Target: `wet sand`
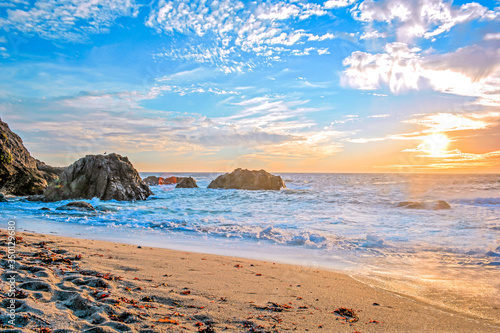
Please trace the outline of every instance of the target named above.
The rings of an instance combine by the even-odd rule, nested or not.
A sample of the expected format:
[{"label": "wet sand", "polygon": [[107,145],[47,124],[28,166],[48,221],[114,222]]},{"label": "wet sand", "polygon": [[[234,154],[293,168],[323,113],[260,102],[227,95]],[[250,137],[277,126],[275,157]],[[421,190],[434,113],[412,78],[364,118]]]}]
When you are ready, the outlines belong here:
[{"label": "wet sand", "polygon": [[[276,263],[230,257],[187,252],[109,242],[27,233],[17,233],[15,269],[10,270],[7,260],[6,231],[1,231],[2,249],[2,298],[0,318],[5,332],[206,332],[283,332],[287,331],[312,332],[500,332],[500,327],[492,321],[483,320],[438,308],[412,298],[367,285],[341,273]],[[10,280],[13,276],[16,288],[15,299],[9,296]],[[15,306],[14,327],[9,327],[9,310]]]}]

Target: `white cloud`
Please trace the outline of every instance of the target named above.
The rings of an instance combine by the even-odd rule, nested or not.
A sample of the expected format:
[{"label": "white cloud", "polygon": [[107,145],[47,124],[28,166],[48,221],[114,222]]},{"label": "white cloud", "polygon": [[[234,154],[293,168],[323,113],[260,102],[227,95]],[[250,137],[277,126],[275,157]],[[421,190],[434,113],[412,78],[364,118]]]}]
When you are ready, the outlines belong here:
[{"label": "white cloud", "polygon": [[460,6],[453,6],[452,1],[434,0],[418,0],[414,1],[404,0],[383,0],[379,1],[365,0],[353,12],[353,17],[358,20],[366,22],[385,22],[389,24],[387,32],[391,32],[394,28],[399,42],[410,42],[416,37],[421,37],[429,39],[448,31],[456,25],[478,19],[494,19],[498,14],[475,2],[466,3]]},{"label": "white cloud", "polygon": [[72,0],[68,1],[64,0],[50,0],[46,1],[36,1],[32,4],[25,4],[18,8],[6,10],[7,16],[0,18],[0,28],[7,30],[16,30],[28,35],[35,34],[45,39],[62,40],[76,42],[80,42],[86,39],[89,34],[100,33],[107,32],[109,28],[117,18],[125,16],[137,16],[139,7],[134,0]]},{"label": "white cloud", "polygon": [[484,36],[484,40],[500,40],[500,33],[489,33]]},{"label": "white cloud", "polygon": [[328,9],[345,7],[349,6],[355,2],[357,0],[327,0],[323,5],[324,8]]},{"label": "white cloud", "polygon": [[376,31],[365,31],[360,37],[361,40],[366,39],[371,39],[386,38],[387,36],[387,34]]},{"label": "white cloud", "polygon": [[372,54],[358,51],[354,52],[342,62],[348,68],[342,73],[341,83],[345,86],[349,86],[364,90],[374,90],[383,85],[388,85],[392,92],[397,93],[407,90],[416,90],[428,87],[440,92],[464,96],[476,97],[479,104],[493,106],[500,106],[500,49],[490,48],[485,48],[475,45],[459,49],[451,53],[436,55],[423,54],[419,48],[411,48],[405,43],[388,43],[385,48],[385,53]]},{"label": "white cloud", "polygon": [[348,67],[341,79],[342,84],[365,90],[373,90],[378,88],[381,83],[388,84],[391,90],[396,93],[402,90],[413,89],[418,89],[418,82],[420,78],[420,58],[417,52],[421,50],[417,48],[409,48],[406,44],[400,43],[391,43],[386,45],[385,49],[386,53],[376,54],[371,54],[359,51],[354,52],[347,58],[343,60],[343,65]]}]

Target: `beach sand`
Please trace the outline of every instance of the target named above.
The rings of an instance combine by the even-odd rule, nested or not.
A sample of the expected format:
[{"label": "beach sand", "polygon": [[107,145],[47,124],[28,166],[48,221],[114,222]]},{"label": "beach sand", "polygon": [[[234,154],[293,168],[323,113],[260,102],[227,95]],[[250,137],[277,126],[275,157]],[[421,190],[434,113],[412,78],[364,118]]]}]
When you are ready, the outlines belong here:
[{"label": "beach sand", "polygon": [[[341,273],[298,266],[223,256],[194,253],[100,241],[18,232],[16,268],[10,272],[7,260],[6,231],[0,231],[2,241],[2,289],[1,318],[5,332],[214,332],[282,332],[286,331],[313,332],[500,332],[500,327],[494,323],[439,309],[412,298],[369,286]],[[15,284],[18,289],[17,300],[13,301],[8,296],[11,276],[15,278]],[[11,304],[15,305],[15,327],[10,328],[8,311]]]}]

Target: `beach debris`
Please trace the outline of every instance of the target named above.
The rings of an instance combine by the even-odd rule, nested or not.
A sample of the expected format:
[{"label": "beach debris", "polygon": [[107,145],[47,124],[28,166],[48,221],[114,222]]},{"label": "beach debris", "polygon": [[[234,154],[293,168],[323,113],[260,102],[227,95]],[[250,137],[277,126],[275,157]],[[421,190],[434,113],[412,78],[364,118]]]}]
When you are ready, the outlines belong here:
[{"label": "beach debris", "polygon": [[259,306],[253,305],[256,309],[260,310],[264,310],[276,312],[281,312],[289,310],[294,308],[290,305],[285,303],[286,304],[281,304],[274,302],[268,302],[266,306]]},{"label": "beach debris", "polygon": [[170,317],[164,317],[166,318],[162,318],[158,320],[158,322],[163,323],[169,323],[177,325],[179,325],[179,322],[176,320],[170,319]]},{"label": "beach debris", "polygon": [[336,315],[340,316],[342,320],[349,323],[353,323],[359,321],[359,317],[357,313],[352,309],[347,308],[343,307],[340,307],[333,311]]}]

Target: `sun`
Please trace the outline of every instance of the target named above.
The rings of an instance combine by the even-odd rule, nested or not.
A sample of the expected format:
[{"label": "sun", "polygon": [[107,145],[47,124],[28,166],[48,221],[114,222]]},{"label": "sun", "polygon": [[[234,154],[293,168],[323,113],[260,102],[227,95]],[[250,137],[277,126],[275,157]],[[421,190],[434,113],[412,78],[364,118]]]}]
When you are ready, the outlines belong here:
[{"label": "sun", "polygon": [[420,146],[422,150],[428,153],[432,156],[436,156],[436,157],[444,155],[447,151],[448,146],[451,140],[444,134],[440,133],[436,133],[423,138],[423,142]]}]

